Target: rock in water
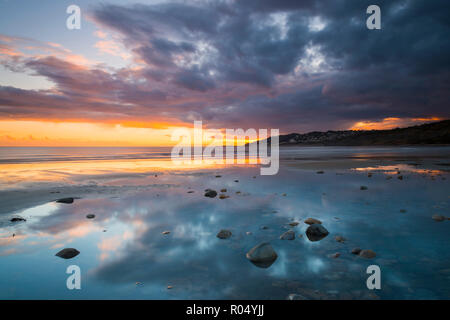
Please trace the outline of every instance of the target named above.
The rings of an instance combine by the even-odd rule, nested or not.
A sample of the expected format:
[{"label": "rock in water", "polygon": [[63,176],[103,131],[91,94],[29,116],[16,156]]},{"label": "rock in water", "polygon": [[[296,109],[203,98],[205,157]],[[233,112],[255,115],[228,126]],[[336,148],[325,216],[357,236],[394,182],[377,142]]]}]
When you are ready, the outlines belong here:
[{"label": "rock in water", "polygon": [[295,232],[292,230],[288,230],[290,231],[287,231],[280,236],[280,239],[283,240],[294,240],[295,238]]},{"label": "rock in water", "polygon": [[336,241],[342,243],[346,241],[346,239],[344,237],[340,236],[336,236],[335,239]]},{"label": "rock in water", "polygon": [[360,256],[367,259],[371,259],[375,257],[376,255],[377,254],[373,251],[369,249],[365,250],[361,250],[359,254],[359,256]]},{"label": "rock in water", "polygon": [[278,256],[272,247],[269,243],[261,243],[250,250],[246,255],[247,259],[249,259],[252,263],[261,268],[268,268],[274,263]]},{"label": "rock in water", "polygon": [[220,194],[219,197],[219,199],[225,199],[229,198],[229,196],[224,194]]},{"label": "rock in water", "polygon": [[362,186],[361,185],[360,190],[366,190],[369,188],[366,186]]},{"label": "rock in water", "polygon": [[57,203],[61,203],[70,204],[74,202],[74,198],[64,198],[56,200]]},{"label": "rock in water", "polygon": [[88,214],[86,217],[86,218],[91,219],[95,218],[95,215],[93,214]]},{"label": "rock in water", "polygon": [[321,224],[323,223],[319,220],[312,218],[308,218],[303,222],[310,225],[315,224]]},{"label": "rock in water", "polygon": [[208,197],[213,198],[217,196],[217,192],[214,190],[207,189],[204,195],[206,197]]},{"label": "rock in water", "polygon": [[293,227],[294,227],[298,225],[300,223],[295,221],[288,224]]},{"label": "rock in water", "polygon": [[318,241],[326,237],[329,233],[327,229],[320,224],[312,224],[307,228],[306,233],[307,236],[310,241]]},{"label": "rock in water", "polygon": [[287,298],[287,300],[308,300],[307,298],[299,294],[289,294]]},{"label": "rock in water", "polygon": [[27,220],[21,217],[15,217],[9,220],[12,222],[16,222],[25,221]]},{"label": "rock in water", "polygon": [[432,217],[432,219],[438,222],[442,222],[442,221],[446,220],[446,217],[442,216],[443,215],[434,214]]},{"label": "rock in water", "polygon": [[227,239],[231,237],[232,233],[231,231],[225,229],[221,229],[223,230],[220,230],[218,234],[216,236],[221,239]]},{"label": "rock in water", "polygon": [[56,256],[60,257],[64,259],[70,259],[76,256],[80,253],[79,251],[73,248],[65,248],[57,253]]},{"label": "rock in water", "polygon": [[324,171],[318,171],[315,173],[320,174],[324,174]]},{"label": "rock in water", "polygon": [[358,255],[361,251],[362,250],[358,247],[353,249],[352,249],[351,253],[354,254]]}]

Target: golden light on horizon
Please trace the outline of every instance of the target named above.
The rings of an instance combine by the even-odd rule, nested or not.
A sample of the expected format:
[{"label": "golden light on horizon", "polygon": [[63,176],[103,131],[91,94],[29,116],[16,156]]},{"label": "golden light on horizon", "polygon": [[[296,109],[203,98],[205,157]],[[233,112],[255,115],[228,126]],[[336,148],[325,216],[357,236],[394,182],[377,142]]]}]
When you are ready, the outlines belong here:
[{"label": "golden light on horizon", "polygon": [[[150,147],[173,146],[180,142],[171,140],[172,133],[179,128],[185,129],[193,135],[194,127],[178,123],[173,125],[166,122],[126,121],[121,123],[70,121],[13,120],[12,120],[0,120],[0,146],[22,146],[45,147],[111,147],[115,146],[120,147]],[[222,145],[233,142],[226,139],[225,129],[219,129],[223,136],[223,140],[215,141],[205,136],[203,142],[203,146],[212,145]],[[243,139],[236,139],[233,145],[241,145],[257,141],[257,139],[250,139],[246,137]],[[206,133],[206,127],[203,132]]]},{"label": "golden light on horizon", "polygon": [[381,121],[360,121],[355,123],[349,130],[387,130],[397,128],[412,126],[430,122],[444,120],[441,118],[436,117],[424,118],[407,118],[389,117],[384,119]]}]

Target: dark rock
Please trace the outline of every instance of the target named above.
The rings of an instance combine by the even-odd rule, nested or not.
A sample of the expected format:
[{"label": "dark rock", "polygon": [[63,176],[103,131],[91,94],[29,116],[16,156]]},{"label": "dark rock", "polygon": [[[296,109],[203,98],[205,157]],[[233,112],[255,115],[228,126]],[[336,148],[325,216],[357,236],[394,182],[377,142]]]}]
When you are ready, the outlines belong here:
[{"label": "dark rock", "polygon": [[295,221],[288,224],[293,227],[294,227],[298,225],[300,223]]},{"label": "dark rock", "polygon": [[213,198],[217,196],[217,192],[215,190],[207,189],[207,190],[204,195],[206,197],[208,197]]},{"label": "dark rock", "polygon": [[229,196],[224,194],[220,194],[219,197],[219,199],[225,199],[229,198]]},{"label": "dark rock", "polygon": [[339,257],[341,255],[338,251],[337,253],[335,253],[331,255],[330,256],[330,257],[335,259]]},{"label": "dark rock", "polygon": [[336,241],[342,243],[346,241],[346,239],[344,237],[340,236],[336,236],[335,239]]},{"label": "dark rock", "polygon": [[261,243],[250,250],[246,255],[247,259],[248,259],[254,264],[259,267],[263,268],[267,268],[269,267],[274,263],[278,256],[272,247],[269,243]]},{"label": "dark rock", "polygon": [[194,193],[194,191],[190,190],[192,191],[188,191],[187,193]]},{"label": "dark rock", "polygon": [[225,189],[221,189],[220,192],[224,193],[227,192],[227,189],[223,188]]},{"label": "dark rock", "polygon": [[25,221],[27,220],[21,217],[15,217],[9,220],[12,222],[16,222]]},{"label": "dark rock", "polygon": [[86,217],[86,218],[91,219],[95,218],[95,215],[93,214],[88,214]]},{"label": "dark rock", "polygon": [[294,240],[295,238],[295,232],[291,230],[290,230],[288,231],[287,231],[280,236],[280,239],[283,240]]},{"label": "dark rock", "polygon": [[401,214],[402,213],[406,213],[408,211],[404,209],[400,209]]},{"label": "dark rock", "polygon": [[307,236],[310,241],[318,241],[326,237],[329,233],[327,229],[320,224],[312,224],[307,228],[306,233]]},{"label": "dark rock", "polygon": [[360,256],[367,259],[371,259],[375,257],[376,255],[377,254],[373,251],[369,249],[365,249],[367,250],[361,250],[359,254],[359,256]]},{"label": "dark rock", "polygon": [[352,249],[351,253],[357,255],[361,252],[361,250],[358,246],[357,248]]},{"label": "dark rock", "polygon": [[366,186],[362,186],[361,185],[360,190],[366,190],[369,188]]},{"label": "dark rock", "polygon": [[400,180],[403,180],[403,176],[401,175],[400,174],[397,178]]},{"label": "dark rock", "polygon": [[64,198],[56,200],[57,204],[58,203],[70,204],[74,202],[74,198]]},{"label": "dark rock", "polygon": [[324,174],[324,171],[318,171],[315,173],[320,174]]},{"label": "dark rock", "polygon": [[227,239],[231,237],[232,233],[231,231],[225,229],[221,229],[223,230],[220,230],[218,234],[216,236],[221,239]]},{"label": "dark rock", "polygon": [[70,259],[76,256],[80,253],[79,251],[73,248],[65,248],[57,253],[56,256],[60,257],[64,259]]}]

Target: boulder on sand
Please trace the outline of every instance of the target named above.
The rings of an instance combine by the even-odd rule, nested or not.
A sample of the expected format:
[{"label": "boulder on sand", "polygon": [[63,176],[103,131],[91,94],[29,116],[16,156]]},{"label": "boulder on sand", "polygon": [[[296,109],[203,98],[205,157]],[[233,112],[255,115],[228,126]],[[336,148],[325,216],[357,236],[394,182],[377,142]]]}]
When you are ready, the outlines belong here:
[{"label": "boulder on sand", "polygon": [[278,256],[270,244],[266,242],[265,242],[256,246],[249,251],[246,255],[247,259],[248,259],[255,265],[261,268],[268,268],[274,263]]},{"label": "boulder on sand", "polygon": [[56,253],[56,256],[60,257],[64,259],[70,259],[76,256],[80,253],[79,251],[73,248],[66,248]]},{"label": "boulder on sand", "polygon": [[318,241],[326,237],[329,233],[327,229],[320,224],[312,224],[307,228],[306,233],[307,236],[310,241],[315,242],[313,241]]}]

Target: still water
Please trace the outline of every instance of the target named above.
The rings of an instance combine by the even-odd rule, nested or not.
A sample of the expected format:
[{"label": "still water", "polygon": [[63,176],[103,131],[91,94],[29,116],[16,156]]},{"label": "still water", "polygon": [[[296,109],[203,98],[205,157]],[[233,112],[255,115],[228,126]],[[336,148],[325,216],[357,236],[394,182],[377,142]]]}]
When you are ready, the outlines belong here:
[{"label": "still water", "polygon": [[[22,158],[13,151],[1,151],[0,175],[9,183],[2,183],[0,194],[2,212],[0,220],[0,299],[285,299],[290,293],[311,299],[450,299],[450,221],[435,222],[431,217],[434,213],[449,217],[449,148],[332,148],[290,149],[284,151],[279,173],[274,176],[259,176],[259,167],[254,165],[172,168],[161,160],[165,151],[159,150],[157,159],[134,150],[118,160],[112,158],[74,160],[75,154],[68,152],[71,160],[57,161],[48,160],[68,153],[50,154],[45,150],[20,150],[29,160],[25,163],[12,160]],[[246,259],[246,252],[261,242],[269,242],[279,257],[269,268],[259,268]],[[330,234],[321,241],[311,242],[305,235],[305,219],[311,217],[320,220]],[[366,268],[374,264],[381,267],[381,290],[368,290]],[[81,290],[68,290],[66,268],[75,264],[81,268]],[[63,248],[76,248],[81,254],[67,261],[54,255]],[[375,259],[365,259],[351,253],[354,247],[376,251]],[[225,199],[204,197],[207,187],[230,197]],[[51,200],[68,196],[80,197],[71,204],[57,203]],[[220,239],[215,236],[222,228],[232,231],[230,239]],[[295,240],[279,240],[286,230],[295,230]],[[25,222],[10,222],[11,217],[25,217]],[[345,242],[336,242],[335,236],[345,237]],[[87,214],[95,214],[95,219],[86,219]],[[300,222],[296,227],[289,224],[295,221]],[[340,252],[338,259],[331,256]]]}]

